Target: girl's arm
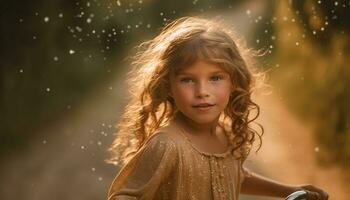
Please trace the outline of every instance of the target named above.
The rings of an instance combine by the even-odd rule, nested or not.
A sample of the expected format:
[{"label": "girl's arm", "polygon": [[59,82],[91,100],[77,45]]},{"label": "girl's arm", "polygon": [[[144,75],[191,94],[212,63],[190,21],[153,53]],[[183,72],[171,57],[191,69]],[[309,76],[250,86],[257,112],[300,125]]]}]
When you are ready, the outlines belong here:
[{"label": "girl's arm", "polygon": [[177,145],[167,134],[159,132],[146,142],[144,146],[139,151],[120,171],[112,183],[108,193],[108,200],[125,200],[148,199],[158,199],[159,190],[164,182],[170,175],[171,171],[177,167],[178,161],[178,157]]},{"label": "girl's arm", "polygon": [[242,184],[241,193],[251,195],[258,195],[265,196],[278,197],[285,198],[290,194],[298,190],[307,190],[309,199],[314,200],[312,199],[319,200],[328,200],[328,194],[321,189],[311,185],[294,186],[283,184],[254,173],[250,173],[250,175],[246,176]]}]

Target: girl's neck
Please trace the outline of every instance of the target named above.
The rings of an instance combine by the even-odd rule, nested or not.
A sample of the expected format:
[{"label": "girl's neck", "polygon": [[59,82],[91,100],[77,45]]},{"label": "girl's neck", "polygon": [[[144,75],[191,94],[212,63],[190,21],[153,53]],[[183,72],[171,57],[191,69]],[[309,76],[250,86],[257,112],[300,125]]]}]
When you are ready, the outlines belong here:
[{"label": "girl's neck", "polygon": [[217,124],[218,126],[218,119],[212,122],[204,124],[199,124],[195,122],[181,113],[182,112],[178,112],[174,115],[174,119],[175,123],[187,133],[192,135],[201,136],[207,136],[209,137],[215,135]]}]

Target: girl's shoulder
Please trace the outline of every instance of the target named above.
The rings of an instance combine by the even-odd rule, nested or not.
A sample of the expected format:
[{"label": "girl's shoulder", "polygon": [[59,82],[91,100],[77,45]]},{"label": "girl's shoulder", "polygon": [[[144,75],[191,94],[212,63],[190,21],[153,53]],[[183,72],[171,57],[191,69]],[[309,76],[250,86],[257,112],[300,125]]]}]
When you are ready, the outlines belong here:
[{"label": "girl's shoulder", "polygon": [[164,155],[166,157],[171,157],[173,158],[177,156],[179,151],[179,143],[174,135],[166,129],[162,128],[153,133],[146,141],[138,151],[135,156],[136,157],[143,157],[155,159],[163,159]]},{"label": "girl's shoulder", "polygon": [[177,127],[176,126],[168,125],[166,126],[158,128],[151,136],[150,136],[145,144],[146,145],[153,144],[157,143],[167,147],[173,147],[176,149],[181,149],[185,147],[186,142],[182,135],[180,133]]},{"label": "girl's shoulder", "polygon": [[167,143],[171,143],[177,145],[179,145],[181,142],[181,137],[179,137],[179,135],[178,130],[174,129],[174,127],[170,126],[164,126],[166,127],[162,127],[156,130],[153,135],[149,138],[149,142],[150,140],[157,141],[161,141]]}]

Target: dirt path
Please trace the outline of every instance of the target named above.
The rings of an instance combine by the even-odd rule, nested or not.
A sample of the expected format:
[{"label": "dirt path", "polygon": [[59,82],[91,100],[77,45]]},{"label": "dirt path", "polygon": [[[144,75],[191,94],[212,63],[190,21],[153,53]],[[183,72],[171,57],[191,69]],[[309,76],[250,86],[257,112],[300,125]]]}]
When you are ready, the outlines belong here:
[{"label": "dirt path", "polygon": [[116,81],[98,88],[80,105],[73,105],[71,109],[73,111],[61,121],[51,125],[40,131],[40,137],[33,139],[25,149],[16,151],[5,160],[0,166],[0,200],[22,199],[33,200],[45,200],[43,199],[58,200],[95,200],[106,199],[107,191],[110,183],[115,175],[117,168],[111,165],[106,164],[104,160],[107,156],[106,149],[110,144],[112,139],[112,135],[115,131],[113,125],[118,118],[122,107],[122,97],[125,96],[122,78],[117,77]]}]

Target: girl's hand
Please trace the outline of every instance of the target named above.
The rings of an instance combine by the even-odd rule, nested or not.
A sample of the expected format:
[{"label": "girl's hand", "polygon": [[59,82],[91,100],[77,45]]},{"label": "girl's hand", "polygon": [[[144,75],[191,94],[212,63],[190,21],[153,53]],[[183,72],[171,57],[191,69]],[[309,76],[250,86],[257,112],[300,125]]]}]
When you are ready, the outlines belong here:
[{"label": "girl's hand", "polygon": [[328,196],[329,197],[327,193],[323,190],[315,186],[311,185],[302,185],[304,186],[300,186],[300,188],[307,191],[308,195],[308,199],[311,200],[328,200]]}]

